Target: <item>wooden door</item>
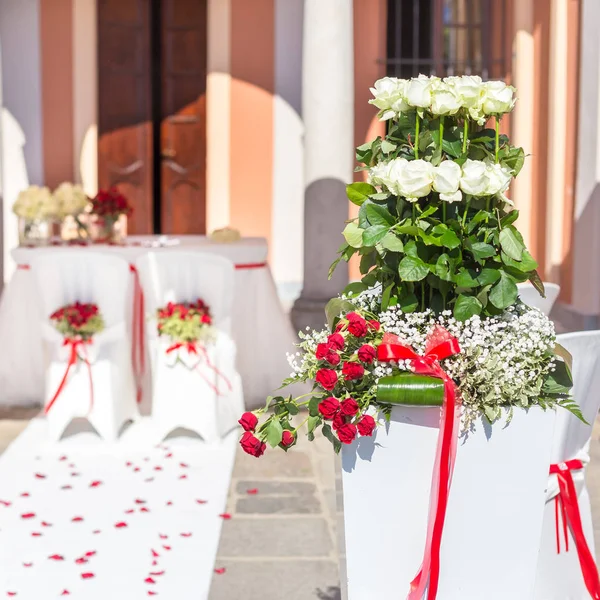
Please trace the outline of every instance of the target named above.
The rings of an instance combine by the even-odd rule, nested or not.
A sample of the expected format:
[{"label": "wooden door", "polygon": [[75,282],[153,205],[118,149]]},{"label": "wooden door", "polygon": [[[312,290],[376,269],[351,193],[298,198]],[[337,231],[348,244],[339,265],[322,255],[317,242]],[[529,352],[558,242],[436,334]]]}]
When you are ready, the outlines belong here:
[{"label": "wooden door", "polygon": [[161,228],[163,233],[172,234],[205,233],[206,225],[205,189],[206,137],[207,20],[207,0],[162,0],[161,23],[162,68],[161,105]]},{"label": "wooden door", "polygon": [[146,0],[98,0],[98,75],[99,95],[98,136],[98,180],[100,189],[117,186],[133,205],[134,211],[128,223],[128,232],[142,234],[153,233],[153,138],[152,115],[150,15],[150,2]]}]

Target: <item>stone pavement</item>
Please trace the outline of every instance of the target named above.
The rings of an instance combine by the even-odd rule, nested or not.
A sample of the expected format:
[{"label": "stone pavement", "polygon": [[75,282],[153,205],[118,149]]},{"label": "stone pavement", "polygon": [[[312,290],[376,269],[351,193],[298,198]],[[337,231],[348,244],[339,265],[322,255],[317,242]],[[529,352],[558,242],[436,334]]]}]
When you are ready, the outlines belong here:
[{"label": "stone pavement", "polygon": [[[210,600],[341,600],[337,562],[338,500],[336,493],[336,464],[329,442],[318,436],[312,444],[304,439],[286,455],[283,451],[270,451],[258,460],[238,450],[228,501],[228,511],[233,517],[224,522],[216,566],[226,571],[213,576]],[[588,470],[588,481],[596,527],[596,548],[600,551],[600,416],[595,424],[591,449],[592,462]],[[21,432],[36,411],[0,411],[0,453]]]}]

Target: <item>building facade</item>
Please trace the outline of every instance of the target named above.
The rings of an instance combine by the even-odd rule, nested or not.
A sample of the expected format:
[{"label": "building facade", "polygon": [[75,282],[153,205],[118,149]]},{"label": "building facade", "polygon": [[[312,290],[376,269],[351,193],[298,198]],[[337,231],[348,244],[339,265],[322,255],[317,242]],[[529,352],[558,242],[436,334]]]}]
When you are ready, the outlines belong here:
[{"label": "building facade", "polygon": [[[347,274],[328,284],[323,275],[339,242],[344,219],[353,213],[342,198],[343,182],[360,175],[353,173],[353,149],[382,131],[368,102],[370,85],[385,74],[409,77],[421,72],[442,75],[468,73],[506,79],[518,88],[518,106],[501,126],[530,156],[510,194],[521,212],[520,226],[545,279],[561,284],[561,303],[568,314],[585,317],[585,324],[593,327],[600,310],[600,146],[599,3],[589,0],[0,0],[1,108],[4,278],[11,276],[9,252],[18,239],[10,208],[19,190],[32,183],[53,187],[66,180],[81,182],[90,196],[99,188],[117,183],[135,204],[131,233],[203,233],[229,224],[249,236],[268,237],[272,270],[284,296],[294,297],[304,289],[295,309],[300,316],[319,312],[322,300],[333,292]],[[350,265],[350,278],[357,275],[356,265]]]}]

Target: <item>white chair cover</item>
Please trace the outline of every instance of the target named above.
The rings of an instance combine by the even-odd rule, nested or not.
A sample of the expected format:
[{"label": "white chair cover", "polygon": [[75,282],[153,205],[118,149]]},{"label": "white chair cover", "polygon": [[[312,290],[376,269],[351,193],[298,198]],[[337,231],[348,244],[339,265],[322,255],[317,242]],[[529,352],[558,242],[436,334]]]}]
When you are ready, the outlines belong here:
[{"label": "white chair cover", "polygon": [[546,315],[548,316],[557,298],[561,288],[557,284],[544,282],[546,296],[544,299],[530,282],[526,282],[518,284],[519,295],[521,300],[527,305],[541,310]]},{"label": "white chair cover", "polygon": [[[564,409],[559,409],[555,429],[552,457],[552,463],[557,464],[573,459],[579,459],[586,465],[589,461],[589,448],[593,425],[600,407],[600,330],[559,335],[557,340],[573,355],[573,375],[574,381],[573,396],[579,405],[589,426]],[[557,553],[555,506],[555,498],[559,490],[556,475],[550,475],[549,479],[542,537],[537,572],[535,596],[536,600],[588,600],[590,596],[585,586],[573,537],[569,530],[569,551],[565,552],[564,536],[561,519],[560,541],[561,553]],[[593,556],[594,554],[594,536],[589,494],[585,483],[583,470],[571,471],[577,492],[584,533]]]},{"label": "white chair cover", "polygon": [[[230,336],[231,311],[234,291],[234,264],[225,258],[212,254],[190,251],[171,251],[146,254],[136,262],[144,292],[146,313],[149,317],[147,331],[151,357],[153,384],[152,424],[158,441],[179,426],[194,431],[207,441],[216,440],[235,428],[244,407],[241,379],[235,368],[236,346]],[[193,301],[202,298],[210,308],[217,334],[215,343],[206,345],[206,355],[190,355],[183,349],[167,356],[168,342],[157,335],[155,314],[157,309],[171,302]],[[174,360],[178,353],[180,361]]]},{"label": "white chair cover", "polygon": [[131,347],[126,328],[125,312],[131,293],[129,265],[121,258],[90,252],[77,255],[71,253],[54,251],[37,255],[30,265],[36,278],[46,362],[45,390],[45,406],[52,399],[66,371],[70,348],[63,347],[63,338],[50,323],[49,316],[60,307],[77,301],[97,304],[105,322],[105,329],[94,337],[92,343],[80,351],[80,355],[87,355],[90,363],[93,389],[93,405],[91,399],[88,367],[80,359],[71,371],[66,385],[47,415],[49,435],[58,441],[73,418],[85,417],[105,440],[115,440],[124,422],[138,418],[134,379],[131,363]]}]

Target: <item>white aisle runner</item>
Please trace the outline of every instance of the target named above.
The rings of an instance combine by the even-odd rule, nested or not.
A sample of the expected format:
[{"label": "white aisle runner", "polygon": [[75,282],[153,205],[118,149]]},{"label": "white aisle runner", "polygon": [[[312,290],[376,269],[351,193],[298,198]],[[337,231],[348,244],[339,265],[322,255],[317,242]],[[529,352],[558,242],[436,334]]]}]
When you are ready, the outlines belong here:
[{"label": "white aisle runner", "polygon": [[207,600],[222,524],[233,463],[237,436],[235,432],[221,443],[209,445],[189,438],[170,439],[159,447],[145,448],[128,435],[118,444],[106,444],[91,433],[81,433],[53,445],[45,443],[45,420],[36,418],[0,458],[0,598],[13,597],[19,600],[49,600],[66,597],[76,600],[134,600],[154,597],[170,600]]}]

